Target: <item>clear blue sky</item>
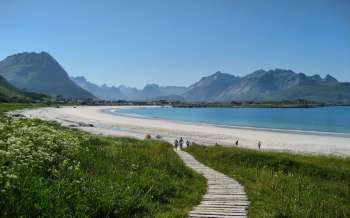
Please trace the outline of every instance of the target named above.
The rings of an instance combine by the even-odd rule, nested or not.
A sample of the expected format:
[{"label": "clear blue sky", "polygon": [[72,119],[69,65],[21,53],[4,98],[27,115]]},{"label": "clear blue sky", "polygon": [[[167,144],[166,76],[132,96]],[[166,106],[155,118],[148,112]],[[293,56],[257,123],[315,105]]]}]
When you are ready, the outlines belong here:
[{"label": "clear blue sky", "polygon": [[218,70],[237,75],[244,75],[258,69],[286,68],[309,74],[319,74],[323,76],[329,73],[343,81],[350,81],[350,0],[289,0],[284,1],[256,0],[139,0],[111,1],[89,0],[49,0],[0,0],[0,60],[13,53],[25,51],[47,51],[58,60],[70,75],[83,75],[90,80],[99,84],[106,83],[110,85],[125,84],[129,86],[143,87],[147,83],[154,82],[163,85],[188,85]]}]

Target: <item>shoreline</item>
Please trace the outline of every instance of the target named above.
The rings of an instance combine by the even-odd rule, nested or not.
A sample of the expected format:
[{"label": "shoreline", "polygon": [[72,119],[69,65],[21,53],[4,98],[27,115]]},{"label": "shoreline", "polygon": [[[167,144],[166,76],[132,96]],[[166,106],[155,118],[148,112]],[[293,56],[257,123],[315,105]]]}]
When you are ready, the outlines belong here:
[{"label": "shoreline", "polygon": [[[240,147],[257,149],[257,141],[262,141],[262,150],[309,154],[335,155],[338,156],[350,156],[350,137],[346,137],[332,134],[317,134],[299,131],[295,132],[287,131],[283,130],[279,131],[271,131],[271,129],[264,129],[220,126],[211,124],[189,122],[160,119],[134,117],[112,114],[106,110],[111,109],[130,108],[130,106],[77,106],[79,107],[45,108],[24,110],[20,113],[27,117],[56,121],[65,126],[74,127],[96,134],[119,136],[127,136],[142,139],[148,134],[152,135],[153,139],[156,135],[162,136],[162,139],[172,143],[176,138],[183,137],[198,144],[211,145],[219,144],[224,146],[231,147],[238,138]],[[90,124],[94,127],[81,126],[80,123]]]},{"label": "shoreline", "polygon": [[[236,129],[248,130],[265,131],[275,133],[273,132],[284,133],[298,134],[305,135],[330,136],[339,137],[350,138],[350,133],[332,132],[315,131],[311,130],[286,129],[271,128],[263,127],[240,126],[232,125],[219,124],[213,123],[209,123],[198,121],[189,121],[177,120],[167,119],[155,117],[150,117],[134,114],[127,114],[110,112],[109,109],[104,109],[103,112],[106,113],[116,116],[121,116],[135,118],[143,119],[152,120],[171,121],[172,122],[185,124],[210,126],[227,128]],[[150,107],[148,106],[134,106],[137,107]],[[156,107],[161,107],[159,106],[153,106]],[[124,108],[122,109],[126,109],[128,108]],[[117,110],[119,109],[115,109],[113,110]]]}]

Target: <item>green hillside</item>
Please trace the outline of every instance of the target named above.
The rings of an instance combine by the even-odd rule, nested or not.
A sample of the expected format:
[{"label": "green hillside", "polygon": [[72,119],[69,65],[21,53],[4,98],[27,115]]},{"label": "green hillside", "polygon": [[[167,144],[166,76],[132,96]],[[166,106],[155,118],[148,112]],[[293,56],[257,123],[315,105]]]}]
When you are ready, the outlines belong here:
[{"label": "green hillside", "polygon": [[0,77],[0,102],[22,102],[41,101],[42,101],[51,97],[44,94],[37,93],[31,92],[26,92],[18,89],[13,86],[9,83],[1,76]]},{"label": "green hillside", "polygon": [[14,86],[20,89],[24,89],[29,91],[47,94],[53,96],[61,96],[67,98],[79,99],[80,98],[94,98],[94,96],[87,91],[78,86],[71,80],[66,72],[56,60],[46,52],[36,53],[34,52],[30,53],[26,52],[10,56],[0,62],[0,75],[2,76],[10,83]]},{"label": "green hillside", "polygon": [[350,83],[343,83],[339,84],[328,84],[319,86],[315,86],[305,85],[296,87],[283,91],[279,93],[275,96],[277,100],[286,99],[291,99],[293,100],[298,99],[302,96],[305,100],[306,99],[319,102],[336,103],[342,103],[346,104],[350,103]]},{"label": "green hillside", "polygon": [[24,97],[23,93],[19,91],[19,90],[15,88],[11,85],[1,76],[0,77],[0,98],[3,97],[11,98],[14,97]]}]

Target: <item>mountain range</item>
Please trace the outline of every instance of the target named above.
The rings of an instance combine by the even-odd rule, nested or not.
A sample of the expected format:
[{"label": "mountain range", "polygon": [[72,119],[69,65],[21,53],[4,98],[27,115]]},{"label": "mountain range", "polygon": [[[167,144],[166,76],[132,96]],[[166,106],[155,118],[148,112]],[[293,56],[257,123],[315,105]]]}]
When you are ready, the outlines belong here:
[{"label": "mountain range", "polygon": [[19,89],[23,89],[31,91],[44,93],[50,95],[60,95],[67,98],[95,98],[107,100],[125,100],[134,101],[161,100],[203,102],[255,101],[275,101],[303,99],[308,100],[329,103],[350,103],[350,83],[346,82],[340,82],[329,74],[323,78],[318,75],[308,76],[303,73],[296,73],[291,70],[281,69],[267,70],[258,70],[245,76],[236,76],[231,74],[223,73],[219,71],[209,76],[203,77],[197,82],[187,87],[181,86],[160,86],[156,84],[147,84],[143,89],[131,88],[123,85],[117,86],[98,85],[88,81],[85,77],[69,77],[67,73],[55,59],[45,52],[37,53],[30,53],[26,52],[10,56],[0,62],[0,76],[2,76],[12,85]]},{"label": "mountain range", "polygon": [[[172,86],[162,87],[155,84],[148,84],[142,89],[130,88],[123,86],[116,87],[100,86],[87,81],[85,78],[77,77],[81,79],[71,78],[80,86],[85,88],[96,96],[102,99],[125,100],[162,100],[201,102],[216,102],[239,101],[272,101],[295,100],[302,99],[320,102],[333,103],[350,103],[350,83],[343,83],[329,75],[323,78],[318,75],[308,76],[302,73],[296,73],[290,70],[280,69],[266,71],[264,70],[258,70],[243,77],[234,76],[230,74],[222,73],[219,71],[209,76],[201,78],[199,81],[188,87],[180,87]],[[115,95],[108,94],[113,92]],[[90,84],[90,87],[85,84]],[[104,95],[101,95],[102,91]]]},{"label": "mountain range", "polygon": [[33,52],[25,52],[9,56],[0,62],[0,75],[4,77],[7,81],[17,88],[26,90],[28,91],[42,93],[54,96],[58,96],[59,95],[66,98],[95,98],[92,94],[77,85],[71,80],[66,72],[58,62],[46,52],[37,53]]},{"label": "mountain range", "polygon": [[84,77],[80,76],[76,77],[70,77],[76,84],[94,94],[98,98],[106,100],[129,100],[133,101],[156,100],[160,99],[169,100],[178,100],[182,101],[186,99],[180,96],[188,89],[186,87],[178,86],[160,86],[156,84],[148,84],[142,89],[133,88],[122,85],[117,87],[115,86],[111,86],[103,85],[99,86],[95,84],[90,82]]},{"label": "mountain range", "polygon": [[237,77],[233,75],[217,72],[210,76],[204,77],[199,81],[189,87],[187,92],[183,94],[186,100],[191,101],[271,101],[292,100],[303,99],[322,102],[350,102],[350,83],[343,83],[339,82],[333,77],[329,75],[322,79],[319,75],[309,76],[302,73],[296,73],[290,70],[278,69],[266,71],[264,70],[258,70],[243,77]]}]

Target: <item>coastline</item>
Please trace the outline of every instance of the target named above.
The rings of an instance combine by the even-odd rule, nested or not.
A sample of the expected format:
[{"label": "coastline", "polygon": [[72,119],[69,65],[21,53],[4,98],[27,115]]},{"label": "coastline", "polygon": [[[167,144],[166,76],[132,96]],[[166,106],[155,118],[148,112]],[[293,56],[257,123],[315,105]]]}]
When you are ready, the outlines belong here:
[{"label": "coastline", "polygon": [[[310,132],[294,130],[279,130],[245,127],[226,126],[210,124],[167,120],[154,118],[134,117],[106,112],[107,109],[115,109],[135,107],[136,106],[78,106],[80,107],[45,108],[21,111],[21,113],[27,117],[37,118],[47,120],[54,120],[66,126],[76,127],[89,132],[97,134],[143,138],[146,134],[150,134],[154,137],[159,134],[163,139],[172,143],[175,138],[183,137],[194,142],[207,145],[213,145],[216,143],[232,147],[238,137],[240,147],[257,149],[256,144],[257,140],[262,141],[262,150],[283,151],[295,153],[316,154],[346,156],[350,156],[350,137],[331,133]],[[81,123],[93,124],[92,128],[85,125],[77,125]]]},{"label": "coastline", "polygon": [[[213,123],[202,122],[198,121],[192,121],[174,120],[155,117],[150,117],[134,114],[130,114],[113,112],[109,111],[111,108],[102,110],[104,113],[108,113],[115,116],[123,116],[127,117],[144,119],[151,120],[158,120],[169,121],[177,123],[187,124],[198,125],[203,125],[210,126],[227,128],[236,129],[249,130],[264,131],[271,132],[288,133],[297,134],[308,135],[329,136],[342,137],[346,138],[350,138],[350,133],[334,132],[314,131],[310,130],[294,129],[280,129],[276,128],[258,127],[247,126],[229,125]],[[150,107],[148,106],[134,106],[137,107]],[[123,109],[127,109],[126,107],[123,106]],[[154,107],[162,107],[160,106],[151,106]]]}]

